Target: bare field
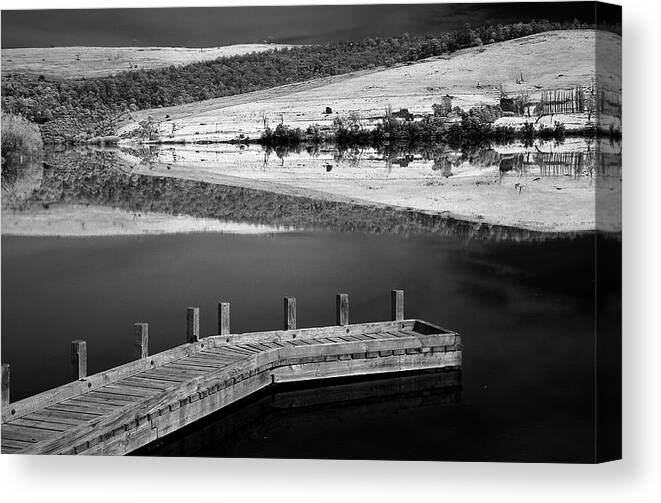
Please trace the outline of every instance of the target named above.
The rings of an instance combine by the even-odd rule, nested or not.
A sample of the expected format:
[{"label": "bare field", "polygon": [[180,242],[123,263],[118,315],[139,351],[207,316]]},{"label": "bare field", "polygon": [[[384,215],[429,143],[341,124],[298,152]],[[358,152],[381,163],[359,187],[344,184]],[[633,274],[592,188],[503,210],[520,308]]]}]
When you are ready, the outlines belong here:
[{"label": "bare field", "polygon": [[57,78],[85,78],[106,76],[129,70],[158,68],[174,65],[180,65],[255,52],[260,52],[291,46],[280,44],[241,44],[207,48],[161,47],[66,47],[1,49],[2,74],[15,73],[28,73]]},{"label": "bare field", "polygon": [[[394,109],[407,108],[414,113],[429,113],[433,103],[438,103],[445,94],[453,95],[453,105],[467,108],[482,103],[498,103],[501,87],[512,96],[526,93],[533,97],[538,96],[542,89],[563,88],[579,85],[589,86],[596,77],[595,48],[597,37],[604,56],[599,69],[600,75],[610,75],[607,86],[618,91],[621,86],[621,69],[618,58],[621,50],[621,37],[615,34],[585,30],[543,33],[505,42],[459,51],[449,56],[435,57],[413,64],[285,86],[248,94],[205,101],[182,106],[141,111],[132,115],[136,122],[150,116],[159,121],[162,139],[173,141],[225,141],[243,135],[256,138],[263,131],[265,120],[272,128],[282,121],[289,125],[304,128],[311,124],[330,126],[334,117],[358,112],[368,125],[383,115],[388,105]],[[565,117],[569,125],[581,125],[584,117]],[[121,129],[125,132],[136,126],[134,121]],[[332,115],[323,113],[328,105],[332,110]],[[522,74],[524,81],[517,83]]]}]

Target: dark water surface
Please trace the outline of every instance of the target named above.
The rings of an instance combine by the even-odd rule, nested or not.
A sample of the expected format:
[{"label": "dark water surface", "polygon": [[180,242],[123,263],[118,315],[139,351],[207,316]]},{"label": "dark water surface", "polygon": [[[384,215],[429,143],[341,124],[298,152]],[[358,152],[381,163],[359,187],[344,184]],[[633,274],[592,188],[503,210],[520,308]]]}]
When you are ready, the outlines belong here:
[{"label": "dark water surface", "polygon": [[[139,452],[154,455],[293,457],[588,462],[594,460],[595,418],[595,237],[534,243],[487,242],[426,235],[363,234],[316,231],[258,236],[187,234],[155,236],[63,238],[2,237],[2,361],[11,364],[13,401],[69,381],[69,341],[80,338],[87,340],[89,374],[129,361],[132,357],[131,325],[139,320],[150,323],[150,353],[185,342],[185,307],[200,306],[202,334],[215,334],[216,301],[231,301],[233,333],[280,328],[283,295],[297,296],[299,327],[334,324],[334,293],[349,292],[352,323],[389,319],[389,289],[402,287],[406,292],[406,316],[425,319],[462,333],[464,348],[462,373],[433,373],[382,380],[337,382],[323,388],[279,387],[244,400]],[[600,300],[597,310],[602,335],[620,328],[620,241],[599,238],[599,267],[612,273],[599,280]],[[605,377],[617,380],[619,369],[604,367]],[[612,401],[619,403],[619,389],[613,388]]]}]

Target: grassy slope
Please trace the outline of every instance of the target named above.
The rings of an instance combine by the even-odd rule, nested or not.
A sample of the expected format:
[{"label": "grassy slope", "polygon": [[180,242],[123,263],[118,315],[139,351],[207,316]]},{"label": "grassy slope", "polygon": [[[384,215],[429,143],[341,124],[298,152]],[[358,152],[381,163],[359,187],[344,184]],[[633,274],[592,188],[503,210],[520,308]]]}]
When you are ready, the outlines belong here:
[{"label": "grassy slope", "polygon": [[[415,112],[430,112],[432,103],[439,103],[442,95],[449,94],[455,97],[453,104],[466,108],[482,102],[497,103],[501,86],[513,96],[525,91],[532,96],[539,95],[542,88],[564,88],[580,84],[589,86],[595,75],[595,32],[591,30],[549,32],[481,47],[462,50],[448,56],[432,58],[413,64],[377,71],[364,72],[280,87],[265,91],[199,102],[182,106],[142,111],[133,115],[137,121],[150,115],[163,122],[162,131],[165,138],[172,134],[172,123],[177,124],[173,139],[206,140],[234,138],[240,133],[255,137],[263,128],[263,116],[273,126],[283,120],[287,124],[304,128],[310,124],[329,125],[335,114],[345,115],[355,110],[368,120],[382,116],[388,103],[395,109],[407,108]],[[609,87],[618,90],[621,86],[621,68],[619,64],[621,37],[615,34],[598,32],[603,55],[600,73],[613,75],[607,82]],[[328,116],[323,113],[326,106],[332,107],[334,115]],[[522,72],[524,83],[515,83]]]},{"label": "grassy slope", "polygon": [[163,67],[171,65],[182,65],[200,61],[212,60],[224,56],[231,56],[255,52],[259,52],[287,46],[279,44],[242,44],[208,48],[156,47],[66,47],[1,49],[2,74],[13,73],[32,73],[58,78],[101,77],[133,69],[147,69]]}]

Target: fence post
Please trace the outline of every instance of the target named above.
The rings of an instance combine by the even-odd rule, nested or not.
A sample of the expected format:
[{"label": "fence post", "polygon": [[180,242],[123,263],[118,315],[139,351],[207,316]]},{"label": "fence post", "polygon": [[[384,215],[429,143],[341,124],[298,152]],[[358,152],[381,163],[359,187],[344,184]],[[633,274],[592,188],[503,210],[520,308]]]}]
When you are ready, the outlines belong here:
[{"label": "fence post", "polygon": [[230,302],[218,302],[218,331],[219,335],[230,335]]},{"label": "fence post", "polygon": [[71,342],[71,356],[72,376],[72,380],[75,381],[83,379],[87,376],[87,354],[86,341],[82,340],[75,340]]},{"label": "fence post", "polygon": [[296,297],[284,297],[284,330],[291,330],[296,329]]},{"label": "fence post", "polygon": [[1,402],[2,406],[7,406],[10,402],[10,368],[9,364],[2,363],[1,384]]},{"label": "fence post", "polygon": [[186,334],[188,343],[193,343],[199,341],[199,307],[188,307],[186,313]]},{"label": "fence post", "polygon": [[336,325],[344,326],[349,324],[349,298],[348,294],[344,293],[340,293],[336,295]]},{"label": "fence post", "polygon": [[135,355],[136,359],[140,359],[147,358],[149,354],[148,349],[148,323],[135,323],[133,327],[133,332],[135,344]]},{"label": "fence post", "polygon": [[391,317],[392,321],[400,321],[404,319],[404,290],[391,290]]}]

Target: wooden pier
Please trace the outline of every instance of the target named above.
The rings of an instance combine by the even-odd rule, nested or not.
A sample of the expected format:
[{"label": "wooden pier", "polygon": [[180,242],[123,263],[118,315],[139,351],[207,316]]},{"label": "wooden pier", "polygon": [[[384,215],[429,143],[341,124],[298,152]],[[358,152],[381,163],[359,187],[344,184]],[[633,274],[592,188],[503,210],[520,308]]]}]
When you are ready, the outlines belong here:
[{"label": "wooden pier", "polygon": [[452,369],[461,367],[462,349],[460,335],[422,320],[404,318],[404,299],[402,290],[392,290],[392,320],[384,322],[349,324],[349,300],[347,294],[338,294],[336,302],[336,326],[296,329],[296,298],[284,298],[283,330],[236,334],[230,334],[230,304],[222,302],[218,306],[218,335],[201,338],[199,332],[199,308],[191,307],[186,310],[186,343],[149,357],[148,349],[148,324],[139,322],[132,327],[137,360],[90,376],[86,375],[86,341],[74,340],[71,348],[72,382],[16,402],[10,402],[9,365],[2,364],[2,453],[47,454],[126,454],[165,436],[273,383],[437,369]]}]

